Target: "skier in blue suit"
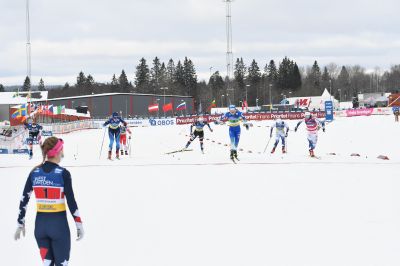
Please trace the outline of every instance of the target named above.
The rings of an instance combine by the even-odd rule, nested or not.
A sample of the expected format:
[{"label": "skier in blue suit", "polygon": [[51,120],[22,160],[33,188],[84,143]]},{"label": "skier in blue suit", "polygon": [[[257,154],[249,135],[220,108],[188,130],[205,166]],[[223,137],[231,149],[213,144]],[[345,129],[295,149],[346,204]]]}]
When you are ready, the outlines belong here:
[{"label": "skier in blue suit", "polygon": [[230,105],[229,108],[229,112],[226,113],[220,117],[219,121],[217,121],[217,123],[221,123],[220,121],[224,120],[228,120],[227,121],[229,128],[229,134],[231,142],[230,157],[232,160],[238,157],[237,152],[238,145],[239,143],[241,130],[240,126],[240,122],[242,121],[244,126],[248,129],[249,129],[249,124],[248,124],[246,119],[242,113],[238,110],[237,110],[235,105]]},{"label": "skier in blue suit", "polygon": [[114,142],[115,140],[116,146],[116,158],[119,159],[120,139],[120,132],[121,134],[120,126],[121,122],[125,127],[128,124],[120,117],[119,116],[117,112],[114,112],[111,118],[104,123],[103,126],[108,126],[109,138],[110,142],[109,146],[108,159],[111,160],[112,150]]}]

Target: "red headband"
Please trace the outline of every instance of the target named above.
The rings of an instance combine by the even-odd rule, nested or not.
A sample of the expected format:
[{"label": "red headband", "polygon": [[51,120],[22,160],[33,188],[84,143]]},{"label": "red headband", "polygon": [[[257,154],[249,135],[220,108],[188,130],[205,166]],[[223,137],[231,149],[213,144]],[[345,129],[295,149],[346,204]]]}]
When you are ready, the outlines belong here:
[{"label": "red headband", "polygon": [[57,156],[62,149],[63,149],[63,145],[64,143],[62,139],[58,139],[57,143],[52,149],[47,152],[47,157],[51,158]]}]

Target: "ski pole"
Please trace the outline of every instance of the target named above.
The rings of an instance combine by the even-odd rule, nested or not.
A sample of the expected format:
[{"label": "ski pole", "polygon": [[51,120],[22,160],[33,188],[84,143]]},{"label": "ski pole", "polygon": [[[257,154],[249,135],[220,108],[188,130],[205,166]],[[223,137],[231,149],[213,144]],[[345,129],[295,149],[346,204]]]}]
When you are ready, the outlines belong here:
[{"label": "ski pole", "polygon": [[268,141],[266,146],[265,147],[263,154],[264,153],[265,153],[269,144],[271,139],[272,139],[272,136],[271,136]]},{"label": "ski pole", "polygon": [[286,150],[286,154],[288,151],[288,141],[286,136],[285,138],[285,142]]},{"label": "ski pole", "polygon": [[104,129],[102,141],[101,147],[99,155],[99,159],[101,159],[102,150],[103,148],[105,135],[106,129],[105,127]]},{"label": "ski pole", "polygon": [[131,137],[129,137],[128,147],[129,151],[129,155],[131,159],[132,158],[131,147]]}]

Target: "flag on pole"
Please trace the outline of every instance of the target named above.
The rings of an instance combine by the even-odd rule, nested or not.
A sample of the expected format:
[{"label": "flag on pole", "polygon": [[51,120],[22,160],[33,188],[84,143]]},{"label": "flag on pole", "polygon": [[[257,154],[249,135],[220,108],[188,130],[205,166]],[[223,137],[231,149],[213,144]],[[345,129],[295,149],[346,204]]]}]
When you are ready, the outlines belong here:
[{"label": "flag on pole", "polygon": [[157,102],[156,104],[152,104],[148,106],[148,111],[151,112],[157,112],[159,109],[159,105]]},{"label": "flag on pole", "polygon": [[25,104],[18,106],[18,107],[16,111],[14,111],[14,112],[11,116],[12,118],[16,118],[23,117],[27,116],[27,108],[26,104]]},{"label": "flag on pole", "polygon": [[244,108],[248,108],[248,104],[246,100],[245,99],[242,103],[242,111]]},{"label": "flag on pole", "polygon": [[167,103],[169,104],[165,104],[163,107],[163,112],[166,112],[174,110],[173,109],[172,103]]},{"label": "flag on pole", "polygon": [[61,106],[61,105],[59,106],[53,106],[53,107],[52,111],[53,115],[57,115],[65,113],[65,106]]},{"label": "flag on pole", "polygon": [[176,108],[176,111],[179,111],[186,110],[186,102],[184,102],[180,103]]}]

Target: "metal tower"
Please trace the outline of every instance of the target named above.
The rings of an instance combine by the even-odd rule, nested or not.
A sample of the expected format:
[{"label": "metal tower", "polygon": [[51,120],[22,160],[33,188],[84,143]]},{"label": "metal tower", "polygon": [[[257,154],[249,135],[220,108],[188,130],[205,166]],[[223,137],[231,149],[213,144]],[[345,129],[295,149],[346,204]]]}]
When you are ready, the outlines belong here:
[{"label": "metal tower", "polygon": [[226,62],[226,72],[227,70],[226,76],[227,76],[229,80],[227,84],[227,94],[230,96],[226,98],[228,99],[230,104],[231,102],[231,98],[234,102],[234,90],[231,85],[231,81],[233,74],[233,62],[232,41],[232,25],[231,16],[232,18],[231,11],[231,4],[233,0],[223,0],[226,4],[226,35],[227,41]]},{"label": "metal tower", "polygon": [[[26,0],[26,43],[27,67],[27,75],[29,78],[32,85],[31,74],[31,52],[30,33],[30,25],[29,6],[29,0]],[[29,90],[30,92],[30,89]]]}]

